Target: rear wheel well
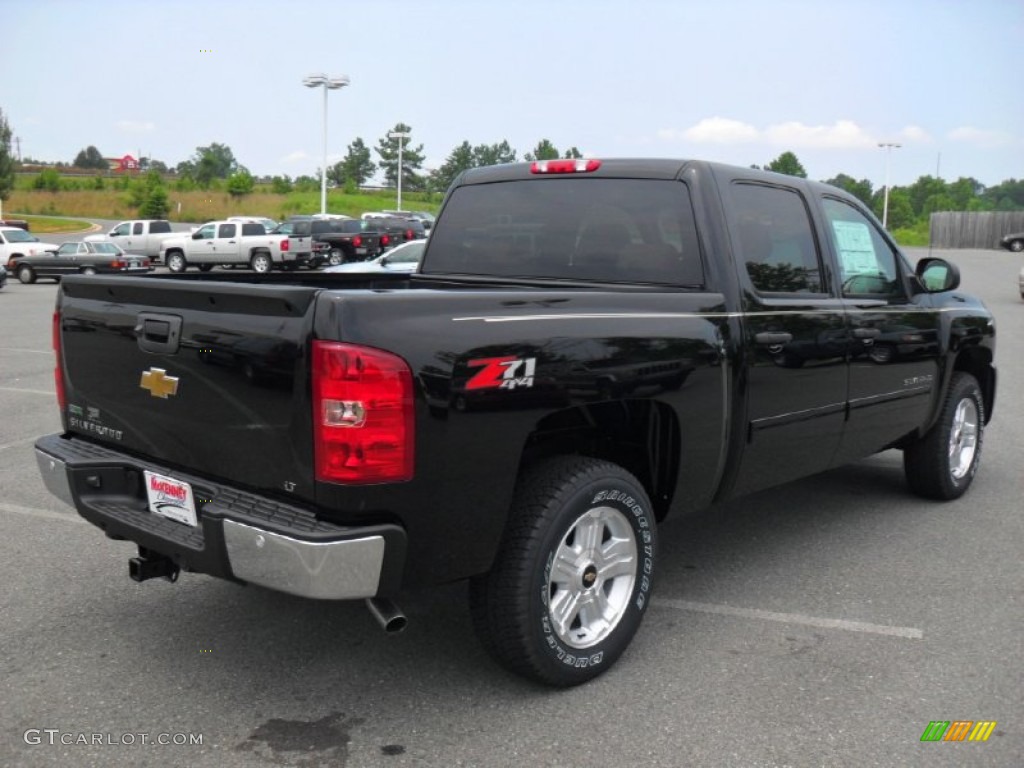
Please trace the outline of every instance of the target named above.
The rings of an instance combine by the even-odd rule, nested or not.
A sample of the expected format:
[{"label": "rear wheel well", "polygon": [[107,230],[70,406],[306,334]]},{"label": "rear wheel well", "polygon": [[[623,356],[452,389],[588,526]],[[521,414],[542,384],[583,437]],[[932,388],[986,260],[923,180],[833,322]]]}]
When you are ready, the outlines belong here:
[{"label": "rear wheel well", "polygon": [[520,473],[541,460],[558,455],[582,455],[609,461],[625,468],[642,483],[652,502],[657,520],[663,520],[676,490],[678,464],[681,450],[681,433],[675,414],[667,405],[651,400],[632,400],[628,398],[563,410],[543,418],[528,438],[521,462]]}]

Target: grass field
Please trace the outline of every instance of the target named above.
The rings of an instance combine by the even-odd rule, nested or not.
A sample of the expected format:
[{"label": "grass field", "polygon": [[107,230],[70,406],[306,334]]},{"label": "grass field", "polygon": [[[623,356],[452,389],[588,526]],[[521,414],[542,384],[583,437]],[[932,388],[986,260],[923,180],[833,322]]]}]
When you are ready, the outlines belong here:
[{"label": "grass field", "polygon": [[[256,215],[282,219],[292,214],[320,212],[320,191],[276,194],[258,189],[255,193],[237,198],[221,191],[197,191],[181,192],[168,190],[170,209],[168,217],[171,221],[197,222],[221,219],[234,215]],[[117,220],[135,218],[138,210],[130,204],[129,195],[124,191],[112,189],[96,190],[64,190],[57,192],[15,189],[4,205],[5,215],[24,217],[30,215],[86,217]],[[347,194],[340,190],[328,190],[328,212],[359,217],[362,212],[396,208],[395,192],[388,190]],[[425,195],[403,194],[403,208],[435,212],[439,205]]]}]

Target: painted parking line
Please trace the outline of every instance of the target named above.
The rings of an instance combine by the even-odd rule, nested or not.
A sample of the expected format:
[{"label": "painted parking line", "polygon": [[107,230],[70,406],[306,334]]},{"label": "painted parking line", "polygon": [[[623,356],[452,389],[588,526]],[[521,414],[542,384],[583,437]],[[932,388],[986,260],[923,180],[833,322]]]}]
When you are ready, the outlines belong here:
[{"label": "painted parking line", "polygon": [[28,444],[33,444],[38,437],[29,437],[9,442],[4,444],[0,444],[0,451]]},{"label": "painted parking line", "polygon": [[23,388],[7,387],[0,387],[0,391],[4,392],[25,393],[30,394],[45,395],[51,397],[56,397],[55,392],[51,390],[40,390]]},{"label": "painted parking line", "polygon": [[5,352],[15,352],[39,354],[50,356],[53,356],[53,350],[43,350],[23,348],[14,348],[0,347],[0,353]]},{"label": "painted parking line", "polygon": [[55,520],[63,522],[80,523],[88,522],[74,512],[62,513],[50,510],[0,502],[0,512],[4,512],[49,520]]},{"label": "painted parking line", "polygon": [[651,605],[705,613],[802,625],[856,632],[898,637],[909,639],[923,639],[923,630],[915,628],[881,625],[864,622],[809,616],[801,614],[783,613],[725,605],[704,603],[668,598],[654,597]]}]

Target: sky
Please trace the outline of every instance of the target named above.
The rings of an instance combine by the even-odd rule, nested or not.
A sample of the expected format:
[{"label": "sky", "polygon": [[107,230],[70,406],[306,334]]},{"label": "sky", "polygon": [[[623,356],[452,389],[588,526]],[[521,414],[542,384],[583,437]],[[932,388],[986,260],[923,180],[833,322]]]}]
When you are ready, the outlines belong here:
[{"label": "sky", "polygon": [[214,141],[229,146],[237,160],[256,175],[316,175],[323,159],[323,91],[301,85],[308,74],[348,75],[351,85],[328,93],[328,163],[339,161],[357,136],[371,149],[399,122],[411,126],[411,145],[423,145],[425,169],[438,168],[458,145],[509,142],[521,158],[545,138],[562,151],[575,145],[588,157],[669,157],[764,165],[788,150],[796,154],[811,178],[825,180],[842,172],[874,184],[909,185],[921,176],[972,177],[989,186],[1024,175],[1024,0],[543,0],[333,0],[228,1],[0,0],[5,40],[0,49],[0,104],[24,157],[70,163],[81,149],[94,144],[105,157],[142,154],[173,166]]}]

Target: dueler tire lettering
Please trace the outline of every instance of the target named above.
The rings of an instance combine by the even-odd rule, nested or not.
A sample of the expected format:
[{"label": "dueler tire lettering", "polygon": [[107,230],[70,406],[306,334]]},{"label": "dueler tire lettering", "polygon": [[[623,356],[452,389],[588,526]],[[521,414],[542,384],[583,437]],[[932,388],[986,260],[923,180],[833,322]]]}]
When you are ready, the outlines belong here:
[{"label": "dueler tire lettering", "polygon": [[970,485],[979,467],[983,442],[985,413],[984,403],[977,380],[969,373],[955,372],[943,402],[938,420],[928,433],[904,450],[904,471],[909,485],[914,492],[924,497],[942,500],[960,498]]},{"label": "dueler tire lettering", "polygon": [[490,573],[471,580],[470,605],[475,628],[485,647],[503,666],[517,673],[552,686],[569,686],[583,683],[610,668],[631,642],[649,602],[656,562],[656,529],[653,511],[645,490],[636,478],[617,464],[585,457],[560,457],[545,462],[524,473],[519,482],[501,548]]}]

